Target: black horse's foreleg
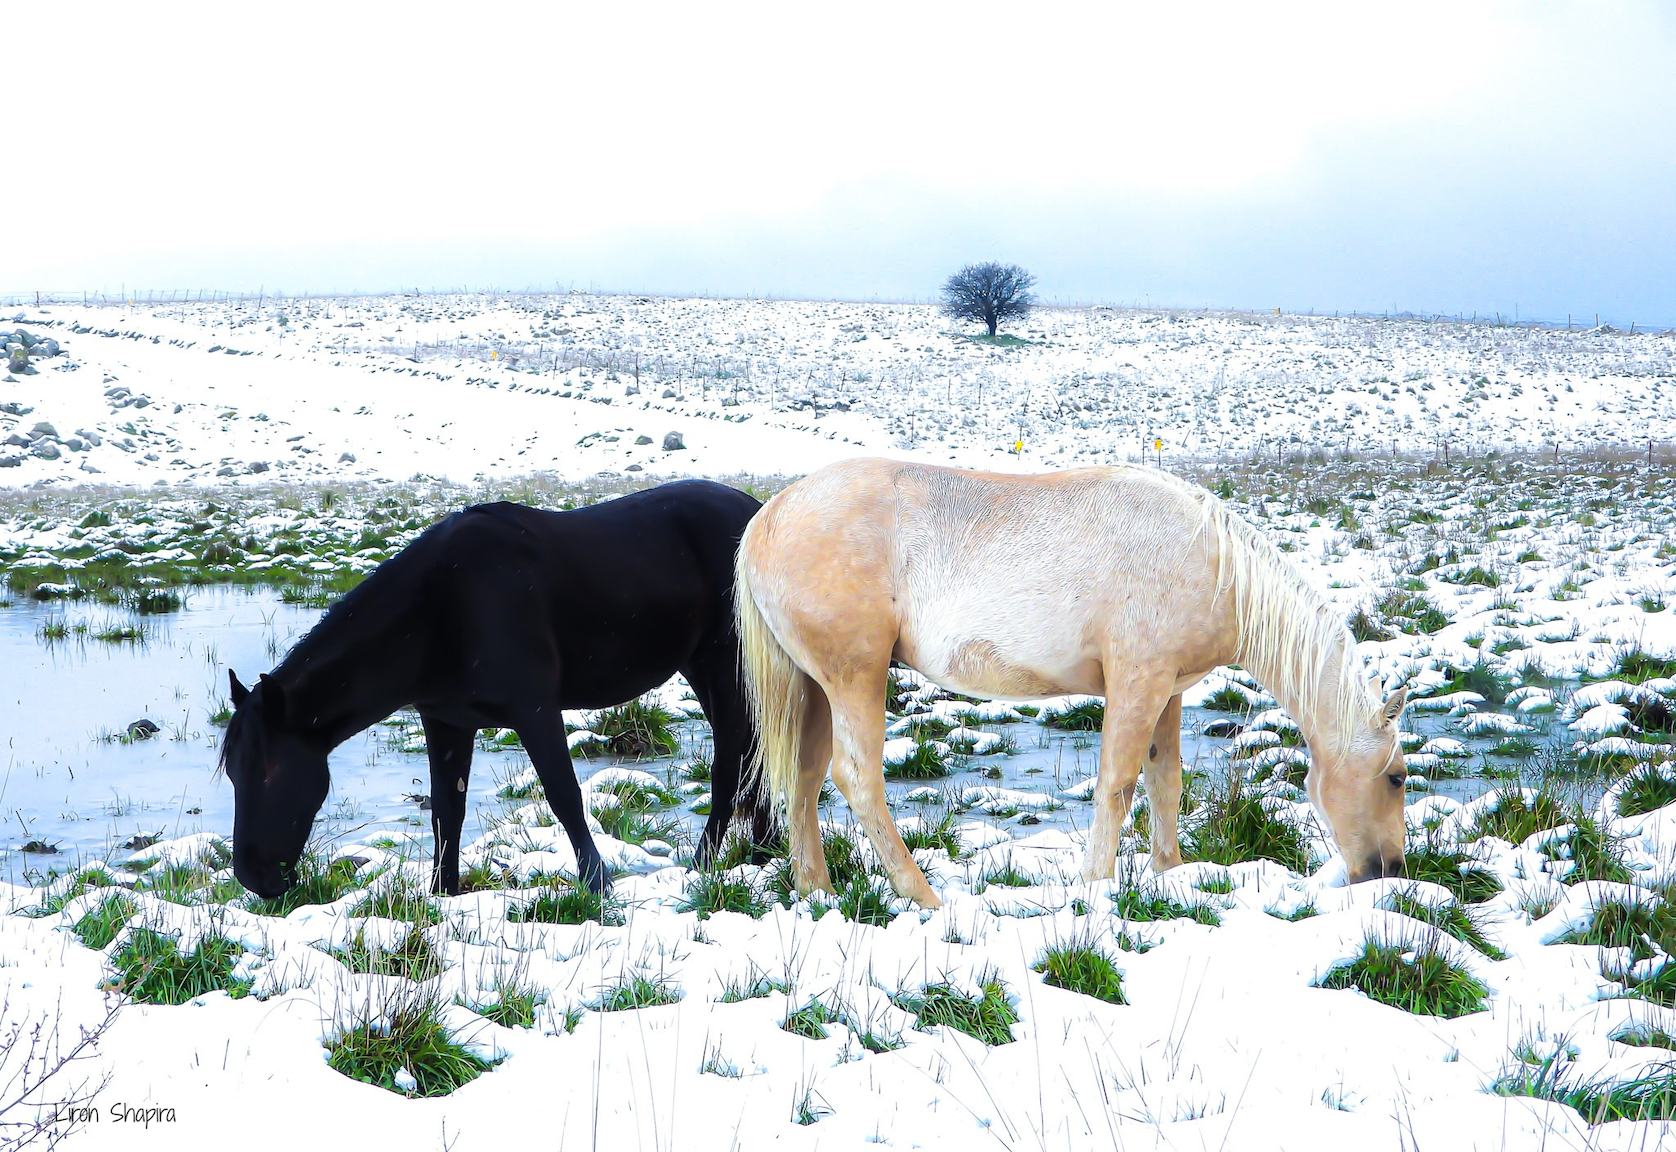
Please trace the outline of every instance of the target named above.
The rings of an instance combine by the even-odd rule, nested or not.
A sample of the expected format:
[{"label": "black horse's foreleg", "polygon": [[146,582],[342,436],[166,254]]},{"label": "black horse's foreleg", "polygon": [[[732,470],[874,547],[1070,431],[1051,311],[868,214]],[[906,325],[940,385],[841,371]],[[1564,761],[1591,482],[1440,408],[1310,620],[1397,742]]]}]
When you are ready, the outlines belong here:
[{"label": "black horse's foreleg", "polygon": [[466,809],[467,787],[476,731],[447,723],[421,712],[429,759],[431,782],[431,804],[435,851],[431,891],[456,896],[460,889],[459,866],[460,843]]},{"label": "black horse's foreleg", "polygon": [[569,750],[560,709],[548,706],[514,726],[537,772],[551,809],[568,836],[576,857],[579,879],[592,891],[602,893],[609,889],[609,876],[588,827],[587,814]]}]

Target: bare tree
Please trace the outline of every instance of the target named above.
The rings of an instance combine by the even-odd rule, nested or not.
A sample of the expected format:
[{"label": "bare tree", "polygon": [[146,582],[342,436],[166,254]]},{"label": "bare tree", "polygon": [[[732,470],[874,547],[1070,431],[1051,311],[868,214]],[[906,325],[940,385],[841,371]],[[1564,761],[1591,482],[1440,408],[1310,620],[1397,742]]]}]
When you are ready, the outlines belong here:
[{"label": "bare tree", "polygon": [[942,289],[943,311],[952,318],[985,323],[990,337],[995,337],[1000,322],[1016,317],[1022,317],[1036,301],[1030,290],[1035,282],[1035,277],[1017,265],[1005,265],[993,261],[969,265],[949,277]]}]

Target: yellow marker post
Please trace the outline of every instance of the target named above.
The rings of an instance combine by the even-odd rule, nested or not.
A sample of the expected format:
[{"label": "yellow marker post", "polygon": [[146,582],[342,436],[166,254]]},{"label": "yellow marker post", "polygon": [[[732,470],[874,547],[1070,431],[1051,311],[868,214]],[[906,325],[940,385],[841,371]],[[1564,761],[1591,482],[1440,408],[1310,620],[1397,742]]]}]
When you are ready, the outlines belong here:
[{"label": "yellow marker post", "polygon": [[498,350],[491,350],[491,359],[498,359]]},{"label": "yellow marker post", "polygon": [[1022,454],[1022,439],[1015,442],[1014,450],[1015,454]]}]

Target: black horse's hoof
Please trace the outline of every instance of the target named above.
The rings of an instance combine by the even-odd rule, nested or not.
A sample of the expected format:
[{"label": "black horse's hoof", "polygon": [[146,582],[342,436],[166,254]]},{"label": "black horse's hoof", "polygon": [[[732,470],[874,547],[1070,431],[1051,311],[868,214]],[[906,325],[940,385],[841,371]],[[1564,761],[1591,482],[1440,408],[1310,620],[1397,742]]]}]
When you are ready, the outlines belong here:
[{"label": "black horse's hoof", "polygon": [[601,860],[596,860],[580,868],[580,879],[584,886],[591,892],[598,895],[605,895],[609,893],[611,886],[610,874]]}]

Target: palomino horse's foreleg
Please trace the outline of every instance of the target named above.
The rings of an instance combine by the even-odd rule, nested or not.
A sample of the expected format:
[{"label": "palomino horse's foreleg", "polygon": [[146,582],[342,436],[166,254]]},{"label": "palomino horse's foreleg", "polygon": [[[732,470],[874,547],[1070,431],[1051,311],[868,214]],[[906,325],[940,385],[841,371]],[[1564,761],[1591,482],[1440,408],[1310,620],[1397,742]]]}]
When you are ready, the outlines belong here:
[{"label": "palomino horse's foreleg", "polygon": [[789,855],[797,892],[805,896],[817,890],[833,893],[834,889],[825,859],[818,812],[819,795],[833,757],[833,735],[831,711],[826,695],[815,682],[804,676],[806,700],[800,744],[800,760],[788,800],[788,833]]},{"label": "palomino horse's foreleg", "polygon": [[1104,668],[1107,699],[1102,734],[1100,766],[1094,797],[1094,817],[1088,836],[1082,878],[1086,881],[1112,877],[1119,840],[1156,722],[1170,700],[1173,684],[1169,678],[1142,675],[1131,661],[1109,660]]},{"label": "palomino horse's foreleg", "polygon": [[467,784],[473,751],[474,730],[449,724],[429,715],[421,714],[430,769],[434,854],[431,892],[452,895],[459,894],[459,859],[460,841],[466,809]]},{"label": "palomino horse's foreleg", "polygon": [[832,776],[871,842],[896,892],[927,908],[941,907],[941,901],[910,854],[889,811],[883,778],[884,707],[888,661],[881,662],[876,669],[855,675],[840,689],[828,688],[834,734]]},{"label": "palomino horse's foreleg", "polygon": [[1144,764],[1144,779],[1150,815],[1151,856],[1154,870],[1160,872],[1182,863],[1177,828],[1182,784],[1180,754],[1182,700],[1179,694],[1170,699],[1154,728]]}]

